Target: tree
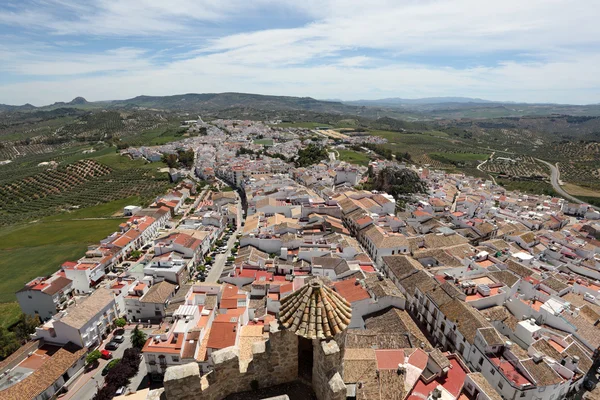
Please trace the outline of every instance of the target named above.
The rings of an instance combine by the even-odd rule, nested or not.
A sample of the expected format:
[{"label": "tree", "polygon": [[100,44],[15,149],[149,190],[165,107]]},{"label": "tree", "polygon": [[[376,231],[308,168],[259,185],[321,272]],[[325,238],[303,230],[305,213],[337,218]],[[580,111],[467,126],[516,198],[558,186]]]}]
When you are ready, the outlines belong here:
[{"label": "tree", "polygon": [[315,144],[310,144],[306,147],[298,151],[298,156],[295,161],[296,167],[306,167],[319,162],[328,158],[327,150],[323,147]]},{"label": "tree", "polygon": [[165,163],[170,168],[174,168],[178,166],[178,159],[176,154],[164,154],[161,159],[161,161]]},{"label": "tree", "polygon": [[179,161],[184,167],[189,168],[193,167],[195,155],[193,148],[188,150],[184,151],[179,151],[178,154]]},{"label": "tree", "polygon": [[139,325],[138,324],[132,332],[131,331],[130,339],[133,346],[140,349],[143,347],[146,341],[147,337],[146,333],[145,333],[139,329]]},{"label": "tree", "polygon": [[19,348],[20,344],[14,332],[9,332],[5,327],[0,327],[0,359],[3,359],[7,357]]},{"label": "tree", "polygon": [[141,358],[141,353],[139,349],[134,347],[135,348],[130,348],[125,350],[122,358],[120,362],[132,368],[133,372],[132,376],[136,375],[139,369]]},{"label": "tree", "polygon": [[96,349],[88,354],[86,357],[86,364],[92,364],[96,363],[101,356],[101,355],[100,351]]},{"label": "tree", "polygon": [[40,321],[39,317],[34,317],[24,313],[22,313],[19,318],[19,320],[12,330],[15,334],[18,340],[22,341],[26,341],[30,339],[30,335],[36,332],[36,327],[40,326]]},{"label": "tree", "polygon": [[127,321],[123,318],[119,318],[115,320],[115,325],[119,328],[123,328],[127,323]]}]

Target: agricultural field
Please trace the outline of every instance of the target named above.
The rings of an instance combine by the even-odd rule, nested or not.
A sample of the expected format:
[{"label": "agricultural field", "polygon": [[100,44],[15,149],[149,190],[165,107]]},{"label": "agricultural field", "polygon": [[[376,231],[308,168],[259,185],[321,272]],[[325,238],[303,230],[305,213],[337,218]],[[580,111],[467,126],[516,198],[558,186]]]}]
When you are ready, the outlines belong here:
[{"label": "agricultural field", "polygon": [[483,165],[481,169],[491,174],[498,175],[503,175],[509,177],[521,177],[532,178],[534,177],[545,178],[549,177],[550,172],[547,166],[539,162],[530,156],[500,157],[495,156]]},{"label": "agricultural field", "polygon": [[506,189],[510,191],[519,191],[524,193],[528,193],[542,195],[558,196],[550,183],[543,181],[516,180],[506,179],[496,179],[497,183],[502,186]]},{"label": "agricultural field", "polygon": [[589,188],[590,190],[600,191],[600,162],[591,162],[593,161],[586,162],[573,161],[569,162],[559,162],[558,166],[560,173],[560,177],[561,181],[570,183]]},{"label": "agricultural field", "polygon": [[364,166],[368,166],[370,160],[368,155],[362,152],[358,152],[353,150],[336,150],[339,154],[339,159],[350,163]]},{"label": "agricultural field", "polygon": [[157,165],[148,164],[137,165],[143,161],[132,161],[127,158],[113,153],[102,155],[95,159],[81,160],[71,164],[60,165],[54,169],[50,168],[22,178],[8,181],[0,181],[0,225],[6,225],[41,218],[68,210],[87,207],[133,196],[140,196],[144,198],[151,198],[165,191],[170,183],[166,174],[156,172]]},{"label": "agricultural field", "polygon": [[253,141],[254,144],[270,146],[273,146],[273,139],[257,139]]},{"label": "agricultural field", "polygon": [[600,190],[584,187],[568,183],[564,184],[566,185],[562,185],[562,188],[570,194],[577,196],[592,197],[596,197],[600,199]]},{"label": "agricultural field", "polygon": [[6,328],[8,329],[9,327],[17,322],[21,314],[21,310],[17,302],[8,302],[4,303],[0,303],[0,327]]},{"label": "agricultural field", "polygon": [[[70,220],[39,222],[15,225],[0,228],[0,271],[4,277],[0,283],[0,303],[15,302],[14,293],[30,280],[38,276],[44,276],[55,272],[64,261],[77,259],[84,255],[88,245],[96,243],[109,234],[117,230],[123,219],[99,219],[95,220]],[[0,313],[0,325],[10,325],[9,318],[19,315],[15,313],[8,314]]]},{"label": "agricultural field", "polygon": [[273,127],[288,128],[299,128],[314,129],[318,127],[327,127],[331,128],[332,127],[330,125],[316,122],[280,122],[282,123],[272,125]]}]

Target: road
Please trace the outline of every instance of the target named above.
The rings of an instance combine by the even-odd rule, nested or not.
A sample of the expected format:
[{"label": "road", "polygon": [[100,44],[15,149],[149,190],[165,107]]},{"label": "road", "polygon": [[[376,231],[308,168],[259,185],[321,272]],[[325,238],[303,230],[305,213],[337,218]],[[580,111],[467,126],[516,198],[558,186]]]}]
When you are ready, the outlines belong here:
[{"label": "road", "polygon": [[[481,167],[485,164],[494,156],[495,152],[493,152],[490,156],[476,167],[477,169],[478,170],[485,173],[486,172],[481,169]],[[488,174],[489,176],[492,180],[495,185],[497,184],[495,179],[492,175]]]},{"label": "road", "polygon": [[[560,172],[558,168],[554,165],[546,161],[539,159],[535,159],[543,163],[549,167],[551,171],[551,183],[555,191],[563,197],[572,201],[579,204],[583,204],[584,202],[566,192],[560,185]],[[600,207],[592,206],[595,209],[600,211]]]},{"label": "road", "polygon": [[237,234],[241,232],[241,229],[240,229],[233,232],[227,243],[227,251],[223,254],[217,254],[214,261],[213,265],[206,279],[206,282],[209,283],[217,282],[220,278],[227,259],[231,254],[231,250],[237,239]]},{"label": "road", "polygon": [[[91,400],[95,395],[98,389],[104,385],[104,376],[102,376],[102,370],[109,361],[100,359],[98,367],[91,371],[83,374],[69,387],[69,392],[60,399],[67,400],[73,399],[82,400]],[[142,360],[138,374],[132,378],[128,387],[132,390],[137,390],[140,386],[144,386],[147,373],[145,364]],[[125,350],[131,347],[129,337],[133,327],[126,328],[124,336],[126,340],[113,352],[113,358],[121,358]],[[145,333],[150,334],[153,329],[142,329]],[[107,338],[99,349],[103,349],[105,344],[109,342]]]}]

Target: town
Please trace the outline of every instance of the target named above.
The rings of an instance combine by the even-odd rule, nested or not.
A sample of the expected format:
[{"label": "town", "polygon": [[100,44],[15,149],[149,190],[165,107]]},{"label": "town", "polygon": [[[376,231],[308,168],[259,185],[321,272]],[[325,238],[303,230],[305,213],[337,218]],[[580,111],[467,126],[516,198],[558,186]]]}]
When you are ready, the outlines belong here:
[{"label": "town", "polygon": [[[190,136],[163,145],[122,148],[121,157],[157,162],[192,152],[187,167],[168,165],[173,187],[146,207],[134,203],[122,209],[125,218],[116,231],[88,249],[83,257],[57,265],[56,273],[29,281],[15,294],[22,311],[42,322],[28,342],[0,363],[0,399],[72,399],[167,400],[264,398],[497,400],[501,399],[550,400],[595,396],[600,360],[600,213],[591,206],[555,197],[507,191],[492,180],[412,165],[409,160],[381,155],[386,139],[358,132],[286,127],[278,121],[213,120],[208,123],[199,118],[181,122]],[[350,149],[369,158],[361,165],[339,159]]]}]

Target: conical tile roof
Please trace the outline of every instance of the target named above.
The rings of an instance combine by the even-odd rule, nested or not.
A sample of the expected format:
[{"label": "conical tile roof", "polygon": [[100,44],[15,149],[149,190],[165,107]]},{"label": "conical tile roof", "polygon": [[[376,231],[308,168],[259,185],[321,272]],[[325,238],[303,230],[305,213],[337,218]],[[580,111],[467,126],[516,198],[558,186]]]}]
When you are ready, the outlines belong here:
[{"label": "conical tile roof", "polygon": [[345,299],[328,287],[320,279],[314,279],[299,289],[281,300],[279,320],[284,327],[300,336],[309,339],[325,339],[330,338],[347,328],[351,319],[351,306]]}]

